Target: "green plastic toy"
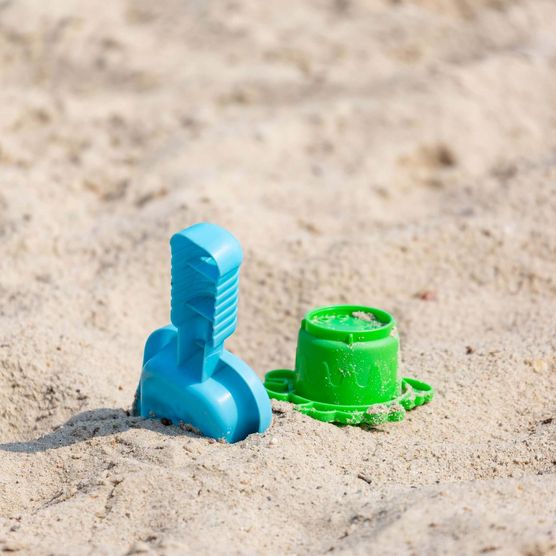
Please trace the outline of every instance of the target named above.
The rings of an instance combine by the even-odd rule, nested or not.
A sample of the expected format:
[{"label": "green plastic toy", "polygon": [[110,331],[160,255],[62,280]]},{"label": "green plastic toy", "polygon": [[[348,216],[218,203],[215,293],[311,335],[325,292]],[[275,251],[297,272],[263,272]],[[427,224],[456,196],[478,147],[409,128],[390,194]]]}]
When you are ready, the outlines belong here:
[{"label": "green plastic toy", "polygon": [[265,388],[271,398],[294,403],[299,411],[321,421],[355,425],[364,423],[374,425],[390,421],[402,421],[407,411],[431,401],[435,392],[430,385],[411,378],[399,378],[399,340],[393,317],[386,312],[375,308],[353,305],[318,308],[306,313],[299,330],[295,370],[276,370],[266,373]]}]

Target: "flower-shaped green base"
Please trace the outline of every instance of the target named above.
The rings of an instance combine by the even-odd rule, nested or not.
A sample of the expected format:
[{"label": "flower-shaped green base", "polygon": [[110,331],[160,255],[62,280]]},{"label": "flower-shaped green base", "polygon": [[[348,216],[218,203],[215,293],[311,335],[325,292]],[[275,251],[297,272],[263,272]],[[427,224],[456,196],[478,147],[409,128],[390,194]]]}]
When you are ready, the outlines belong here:
[{"label": "flower-shaped green base", "polygon": [[407,411],[431,401],[435,391],[430,385],[411,378],[402,378],[401,395],[394,399],[387,402],[368,405],[340,405],[318,402],[296,395],[294,388],[295,372],[290,370],[275,370],[266,373],[264,385],[270,398],[293,403],[300,412],[321,421],[353,425],[362,424],[376,425],[390,421],[399,421],[403,420]]}]

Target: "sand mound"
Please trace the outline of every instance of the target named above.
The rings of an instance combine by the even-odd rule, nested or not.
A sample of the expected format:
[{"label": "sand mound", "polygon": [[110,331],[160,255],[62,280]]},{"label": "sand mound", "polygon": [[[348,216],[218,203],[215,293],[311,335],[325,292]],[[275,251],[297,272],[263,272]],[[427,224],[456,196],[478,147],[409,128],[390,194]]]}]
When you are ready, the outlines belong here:
[{"label": "sand mound", "polygon": [[[4,82],[0,94],[0,441],[0,550],[32,554],[337,553],[415,554],[468,553],[547,554],[556,552],[556,347],[554,329],[556,306],[556,67],[555,4],[549,0],[451,0],[185,3],[179,0],[92,3],[88,1],[5,2],[0,5],[0,57]],[[370,430],[319,423],[275,402],[272,429],[231,446],[127,415],[139,375],[143,343],[150,330],[167,323],[169,308],[169,236],[174,232],[203,219],[230,228],[245,247],[238,330],[229,345],[262,376],[267,369],[292,367],[299,319],[312,306],[346,302],[382,307],[397,317],[407,374],[436,385],[437,399],[407,415],[406,421]]]}]

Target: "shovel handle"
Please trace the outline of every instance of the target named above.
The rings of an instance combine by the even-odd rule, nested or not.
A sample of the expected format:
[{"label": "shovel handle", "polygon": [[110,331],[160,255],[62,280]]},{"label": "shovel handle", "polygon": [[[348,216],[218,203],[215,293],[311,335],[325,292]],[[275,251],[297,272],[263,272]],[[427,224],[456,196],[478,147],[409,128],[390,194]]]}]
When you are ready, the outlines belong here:
[{"label": "shovel handle", "polygon": [[178,331],[177,364],[200,374],[199,380],[206,380],[214,371],[222,353],[225,339],[234,332],[237,324],[237,311],[239,284],[239,271],[243,256],[241,246],[235,237],[224,229],[214,224],[200,223],[175,234],[170,240],[171,250],[171,320]]}]

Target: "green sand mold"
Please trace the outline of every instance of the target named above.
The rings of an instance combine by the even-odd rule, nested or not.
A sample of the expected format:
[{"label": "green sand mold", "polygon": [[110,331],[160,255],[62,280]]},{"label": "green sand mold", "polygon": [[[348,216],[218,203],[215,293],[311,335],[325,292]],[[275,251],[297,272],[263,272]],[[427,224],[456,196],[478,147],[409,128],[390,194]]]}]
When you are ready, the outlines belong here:
[{"label": "green sand mold", "polygon": [[297,410],[321,421],[355,425],[360,424],[376,425],[389,421],[402,421],[407,411],[431,401],[435,392],[430,385],[411,378],[399,378],[399,341],[393,316],[379,309],[356,305],[344,305],[319,308],[308,312],[302,322],[298,337],[295,370],[276,370],[266,373],[265,387],[270,397],[295,404]]}]

